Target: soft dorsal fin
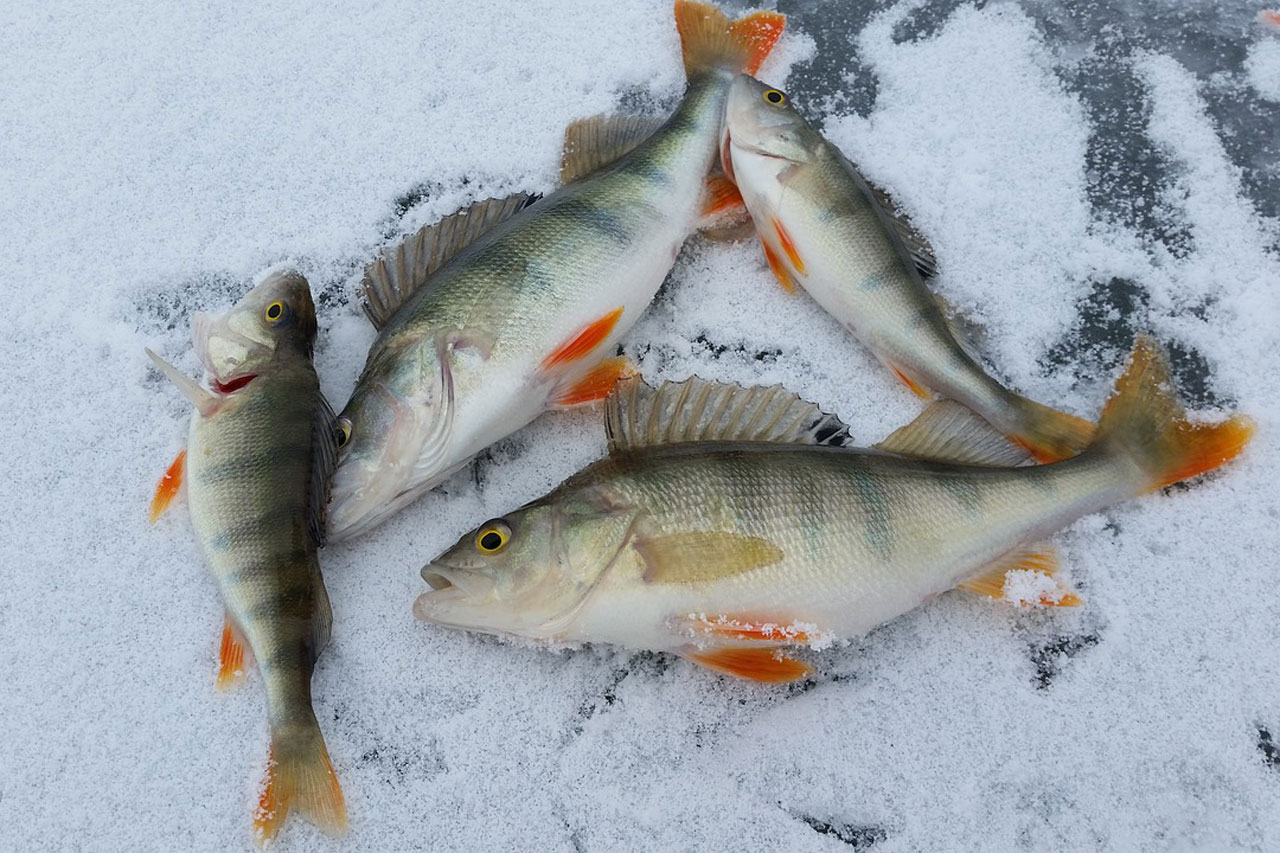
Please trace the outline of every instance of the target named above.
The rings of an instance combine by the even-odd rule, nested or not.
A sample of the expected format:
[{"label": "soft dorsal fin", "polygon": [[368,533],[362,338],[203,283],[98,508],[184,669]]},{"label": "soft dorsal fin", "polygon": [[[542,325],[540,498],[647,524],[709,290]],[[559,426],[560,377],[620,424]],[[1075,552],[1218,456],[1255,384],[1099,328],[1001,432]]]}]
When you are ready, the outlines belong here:
[{"label": "soft dorsal fin", "polygon": [[626,115],[601,115],[579,120],[568,125],[565,130],[560,175],[561,184],[566,185],[582,178],[631,152],[663,124],[665,119],[654,117]]},{"label": "soft dorsal fin", "polygon": [[897,430],[877,445],[877,449],[896,454],[958,464],[1000,467],[1012,467],[1028,462],[1030,457],[1026,450],[1012,442],[983,419],[961,404],[951,400],[941,400],[932,404],[913,421]]},{"label": "soft dorsal fin", "polygon": [[679,382],[666,382],[656,389],[635,376],[621,379],[606,402],[605,420],[610,452],[685,442],[716,441],[740,441],[839,446],[848,438],[848,427],[841,420],[780,386],[744,387],[733,384],[711,382],[695,377]]},{"label": "soft dorsal fin", "polygon": [[846,166],[866,188],[870,196],[879,208],[886,222],[900,242],[921,277],[926,279],[934,277],[938,274],[936,255],[930,242],[917,228],[890,193],[865,178],[854,162],[844,157]]},{"label": "soft dorsal fin", "polygon": [[396,246],[384,248],[376,259],[366,268],[362,285],[362,307],[376,329],[380,329],[401,305],[426,282],[433,273],[474,241],[537,200],[539,196],[522,192],[507,197],[482,200],[463,208],[433,224],[425,226]]}]

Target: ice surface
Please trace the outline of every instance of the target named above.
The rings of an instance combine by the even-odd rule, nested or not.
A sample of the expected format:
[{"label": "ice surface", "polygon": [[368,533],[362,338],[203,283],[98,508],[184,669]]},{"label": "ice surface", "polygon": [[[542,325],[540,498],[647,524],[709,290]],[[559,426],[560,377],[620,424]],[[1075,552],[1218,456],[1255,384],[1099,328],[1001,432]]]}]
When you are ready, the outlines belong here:
[{"label": "ice surface", "polygon": [[[476,523],[536,496],[604,451],[603,430],[590,410],[546,417],[485,453],[475,465],[368,537],[322,554],[335,612],[334,640],[315,674],[315,702],[348,803],[352,833],[341,845],[292,820],[280,841],[286,849],[1145,849],[1280,849],[1280,639],[1277,306],[1280,191],[1276,38],[1254,25],[1257,6],[1241,2],[909,3],[784,2],[796,28],[763,75],[784,84],[870,177],[893,191],[938,248],[941,292],[984,324],[990,363],[1015,385],[1075,413],[1095,414],[1135,329],[1152,328],[1172,349],[1178,381],[1196,405],[1249,411],[1261,425],[1246,456],[1224,473],[1084,519],[1056,538],[1066,574],[1087,601],[1069,612],[1017,609],[950,593],[862,639],[818,654],[815,679],[794,687],[766,687],[722,679],[683,661],[603,647],[549,653],[413,622],[419,566]],[[317,365],[333,402],[345,401],[373,335],[352,298],[361,268],[379,245],[474,198],[553,186],[563,125],[622,104],[656,111],[675,103],[682,79],[668,2],[523,3],[398,1],[342,6],[282,0],[236,3],[10,3],[0,26],[0,250],[10,332],[0,337],[0,399],[19,433],[0,492],[0,679],[0,849],[229,849],[248,845],[251,807],[267,749],[260,684],[223,697],[212,690],[221,608],[181,509],[149,528],[144,508],[155,481],[183,442],[189,408],[142,357],[145,343],[195,373],[187,323],[192,311],[229,305],[265,265],[292,260],[310,277],[322,313]],[[842,416],[868,444],[910,419],[920,406],[813,304],[774,285],[755,246],[690,242],[661,297],[624,344],[651,377],[781,382]]]}]

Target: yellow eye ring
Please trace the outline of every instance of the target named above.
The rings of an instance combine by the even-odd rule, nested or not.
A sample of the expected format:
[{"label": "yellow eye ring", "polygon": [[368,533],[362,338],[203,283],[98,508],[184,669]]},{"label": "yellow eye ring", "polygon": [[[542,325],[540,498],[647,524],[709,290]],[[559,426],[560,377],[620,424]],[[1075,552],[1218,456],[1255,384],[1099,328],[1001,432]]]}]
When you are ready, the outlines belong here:
[{"label": "yellow eye ring", "polygon": [[281,323],[288,317],[288,307],[285,302],[278,300],[269,304],[264,311],[264,318],[270,323],[274,325]]},{"label": "yellow eye ring", "polygon": [[336,440],[338,449],[342,449],[349,443],[351,435],[351,422],[346,418],[339,418],[335,425]]},{"label": "yellow eye ring", "polygon": [[492,554],[503,549],[511,537],[511,531],[508,525],[498,519],[482,526],[477,533],[475,539],[476,548],[483,553]]},{"label": "yellow eye ring", "polygon": [[764,92],[763,96],[765,101],[772,105],[779,106],[785,104],[787,100],[786,95],[780,91],[775,89],[769,89]]}]

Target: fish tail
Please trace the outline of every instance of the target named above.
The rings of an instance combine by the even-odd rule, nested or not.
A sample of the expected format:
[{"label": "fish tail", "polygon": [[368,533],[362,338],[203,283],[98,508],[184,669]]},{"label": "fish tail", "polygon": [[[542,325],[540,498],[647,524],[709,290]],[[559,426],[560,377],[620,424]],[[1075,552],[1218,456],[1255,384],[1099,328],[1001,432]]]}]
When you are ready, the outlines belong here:
[{"label": "fish tail", "polygon": [[1089,446],[1095,436],[1095,425],[1089,421],[1044,405],[1024,397],[1014,396],[1013,401],[1019,425],[1009,437],[1024,448],[1040,463],[1051,463],[1078,455]]},{"label": "fish tail", "polygon": [[312,715],[305,723],[273,727],[267,767],[267,775],[260,792],[259,803],[254,815],[254,832],[260,844],[270,841],[278,832],[291,810],[297,810],[327,834],[336,836],[346,834],[347,820],[344,799],[317,722]]},{"label": "fish tail", "polygon": [[1237,456],[1249,441],[1255,429],[1255,422],[1246,415],[1235,415],[1217,424],[1196,423],[1188,419],[1170,381],[1168,363],[1158,344],[1150,336],[1140,335],[1129,361],[1101,415],[1095,448],[1126,458],[1142,472],[1141,492],[1155,490],[1215,469]]},{"label": "fish tail", "polygon": [[674,7],[677,29],[681,39],[684,64],[688,76],[714,69],[725,69],[735,72],[754,74],[781,35],[785,26],[785,15],[775,12],[759,11],[732,21],[715,6],[690,0],[676,0]]}]

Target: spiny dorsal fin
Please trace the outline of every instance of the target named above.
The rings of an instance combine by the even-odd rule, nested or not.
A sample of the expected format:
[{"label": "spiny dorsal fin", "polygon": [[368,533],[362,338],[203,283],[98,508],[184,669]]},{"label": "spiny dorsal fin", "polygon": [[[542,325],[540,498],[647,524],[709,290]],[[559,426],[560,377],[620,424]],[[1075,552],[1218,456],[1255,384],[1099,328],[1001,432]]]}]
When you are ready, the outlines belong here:
[{"label": "spiny dorsal fin", "polygon": [[[978,575],[958,585],[960,589],[976,594],[1016,604],[1039,604],[1045,606],[1079,606],[1083,601],[1056,579],[1059,563],[1054,547],[1044,542],[1010,551],[982,569]],[[1010,572],[1027,573],[1027,577],[1008,578]]]},{"label": "spiny dorsal fin", "polygon": [[330,496],[330,483],[337,461],[338,453],[337,434],[335,430],[336,416],[330,405],[321,393],[317,402],[313,426],[312,445],[313,451],[308,510],[308,528],[316,547],[323,547],[325,543],[328,505]]},{"label": "spiny dorsal fin", "polygon": [[767,387],[743,387],[735,384],[711,382],[695,377],[679,382],[667,382],[655,389],[636,376],[621,379],[606,402],[605,420],[610,452],[683,442],[732,441],[841,446],[848,437],[848,427],[842,421],[779,385]]},{"label": "spiny dorsal fin", "polygon": [[576,121],[567,126],[565,131],[560,176],[561,185],[566,185],[582,178],[602,167],[616,161],[633,150],[663,124],[665,120],[657,117],[622,115],[600,115]]},{"label": "spiny dorsal fin", "polygon": [[910,218],[902,209],[890,193],[865,178],[855,164],[845,156],[845,164],[858,180],[864,184],[870,196],[878,206],[886,222],[890,227],[922,278],[928,279],[936,276],[938,271],[935,252],[929,241],[914,225]]},{"label": "spiny dorsal fin", "polygon": [[722,531],[689,531],[678,533],[636,537],[633,544],[647,566],[643,578],[646,583],[665,583],[670,584],[710,582],[772,564],[781,560],[785,553],[769,539]]},{"label": "spiny dorsal fin", "polygon": [[941,400],[932,404],[913,421],[897,430],[877,445],[877,449],[901,455],[959,464],[999,467],[1013,467],[1029,461],[1030,457],[1026,450],[1010,441],[983,419],[961,404],[951,400]]},{"label": "spiny dorsal fin", "polygon": [[362,307],[376,329],[380,329],[402,304],[427,281],[434,272],[481,236],[537,200],[538,195],[517,193],[508,197],[482,200],[461,209],[433,224],[425,226],[396,246],[384,248],[378,257],[366,268],[362,286]]}]

